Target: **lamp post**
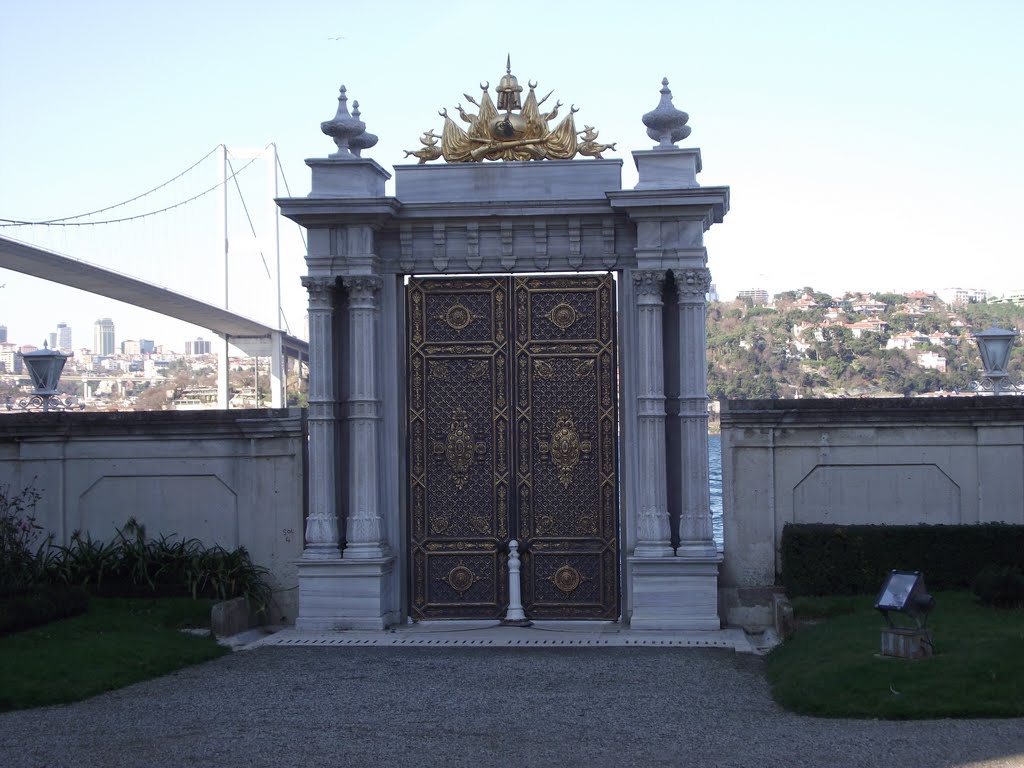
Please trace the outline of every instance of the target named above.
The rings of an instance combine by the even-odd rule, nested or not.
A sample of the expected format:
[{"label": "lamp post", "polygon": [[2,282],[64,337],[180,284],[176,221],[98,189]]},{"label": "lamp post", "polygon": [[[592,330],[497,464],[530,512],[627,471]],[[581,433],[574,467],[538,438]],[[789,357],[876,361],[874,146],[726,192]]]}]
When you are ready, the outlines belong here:
[{"label": "lamp post", "polygon": [[[893,570],[886,579],[875,603],[875,609],[881,612],[886,623],[881,632],[881,656],[915,659],[933,655],[933,639],[926,625],[928,615],[935,605],[935,599],[926,592],[923,575],[919,572]],[[914,627],[899,626],[892,620],[895,615],[903,615],[913,621]]]},{"label": "lamp post", "polygon": [[16,409],[31,411],[39,410],[45,411],[81,410],[85,407],[73,396],[60,396],[57,386],[67,358],[73,355],[49,349],[44,341],[44,349],[22,354],[33,384],[33,391],[29,396],[13,399],[8,397],[5,404],[8,411]]},{"label": "lamp post", "polygon": [[1008,380],[1009,376],[1007,369],[1010,353],[1015,339],[1019,336],[1019,332],[993,327],[973,335],[981,357],[984,370],[984,379],[977,385],[977,389],[991,391],[995,396],[1005,392],[1019,392],[1019,387]]}]

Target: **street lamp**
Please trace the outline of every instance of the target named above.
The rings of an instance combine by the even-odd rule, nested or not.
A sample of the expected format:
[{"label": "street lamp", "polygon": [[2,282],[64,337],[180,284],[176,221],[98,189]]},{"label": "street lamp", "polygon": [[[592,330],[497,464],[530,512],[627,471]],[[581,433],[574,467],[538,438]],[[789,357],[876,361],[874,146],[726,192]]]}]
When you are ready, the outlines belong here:
[{"label": "street lamp", "polygon": [[985,378],[979,383],[977,388],[983,390],[989,390],[995,395],[999,395],[1002,391],[1016,392],[1020,391],[1017,385],[1008,381],[1009,376],[1007,369],[1010,353],[1015,339],[1019,336],[1019,332],[993,327],[972,336],[976,341],[983,365]]},{"label": "street lamp", "polygon": [[75,397],[60,395],[57,386],[67,358],[73,355],[49,349],[44,341],[44,349],[25,353],[22,356],[34,386],[32,392],[29,396],[16,399],[12,402],[12,398],[8,397],[5,404],[8,411],[16,409],[31,411],[37,410],[48,411],[79,410],[85,408],[84,404],[80,404]]}]

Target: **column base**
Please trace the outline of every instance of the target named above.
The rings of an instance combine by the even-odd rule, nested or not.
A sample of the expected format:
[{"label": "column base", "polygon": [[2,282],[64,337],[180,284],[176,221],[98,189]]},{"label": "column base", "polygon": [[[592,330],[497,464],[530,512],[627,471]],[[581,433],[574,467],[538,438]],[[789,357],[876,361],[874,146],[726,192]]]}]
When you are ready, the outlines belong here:
[{"label": "column base", "polygon": [[380,630],[399,622],[400,618],[392,592],[393,557],[374,559],[346,560],[339,559],[314,561],[302,560],[296,562],[299,582],[299,608],[295,626],[301,630]]},{"label": "column base", "polygon": [[676,557],[689,558],[712,559],[720,556],[713,540],[698,540],[696,541],[682,541],[676,551]]},{"label": "column base", "polygon": [[718,613],[718,568],[722,558],[718,554],[714,557],[643,558],[634,556],[627,558],[632,584],[630,628],[640,630],[720,630],[721,624]]},{"label": "column base", "polygon": [[302,556],[303,560],[307,561],[311,560],[318,561],[330,561],[339,559],[341,555],[340,547],[336,544],[331,545],[327,544],[314,544],[312,545],[307,545],[303,552]]},{"label": "column base", "polygon": [[674,557],[674,551],[672,547],[667,543],[659,544],[648,544],[640,543],[635,546],[634,553],[635,557],[647,559],[651,558]]}]

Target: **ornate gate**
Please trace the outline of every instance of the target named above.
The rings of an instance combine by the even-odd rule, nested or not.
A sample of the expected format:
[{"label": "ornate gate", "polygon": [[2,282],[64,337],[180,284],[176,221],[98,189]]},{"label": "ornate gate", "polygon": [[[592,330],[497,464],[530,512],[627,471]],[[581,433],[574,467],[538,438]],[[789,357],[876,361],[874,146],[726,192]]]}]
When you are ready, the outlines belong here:
[{"label": "ornate gate", "polygon": [[507,544],[512,537],[519,540],[523,569],[523,604],[530,618],[618,618],[618,494],[614,282],[610,275],[599,276],[438,279],[411,279],[408,286],[410,559],[412,615],[416,618],[499,618],[508,604]]}]

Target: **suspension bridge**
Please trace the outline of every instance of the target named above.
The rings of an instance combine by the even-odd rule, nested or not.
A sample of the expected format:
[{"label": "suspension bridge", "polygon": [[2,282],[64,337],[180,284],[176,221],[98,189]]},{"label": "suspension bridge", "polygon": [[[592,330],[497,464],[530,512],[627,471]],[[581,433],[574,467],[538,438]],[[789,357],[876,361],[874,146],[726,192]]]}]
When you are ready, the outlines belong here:
[{"label": "suspension bridge", "polygon": [[[273,408],[285,405],[286,372],[291,361],[308,362],[308,343],[292,332],[281,296],[284,284],[291,291],[292,306],[302,307],[296,248],[292,248],[286,272],[282,270],[281,234],[276,202],[279,178],[290,196],[275,145],[271,143],[259,151],[232,151],[222,144],[170,180],[118,203],[73,216],[35,220],[0,218],[0,268],[113,299],[209,330],[218,337],[218,406],[227,408],[229,348],[235,347],[247,356],[270,358],[270,403]],[[268,188],[255,192],[245,172],[262,158],[268,167]],[[197,186],[212,162],[216,167],[217,183]],[[201,298],[178,288],[183,283],[206,292]],[[243,232],[231,227],[232,219],[245,221]],[[110,261],[128,265],[131,270],[111,268]],[[246,198],[270,203],[253,207]],[[56,239],[64,248],[46,247]],[[216,212],[211,217],[210,202],[216,200]],[[77,249],[89,253],[89,258],[78,257]],[[91,238],[75,237],[87,229]]]}]

